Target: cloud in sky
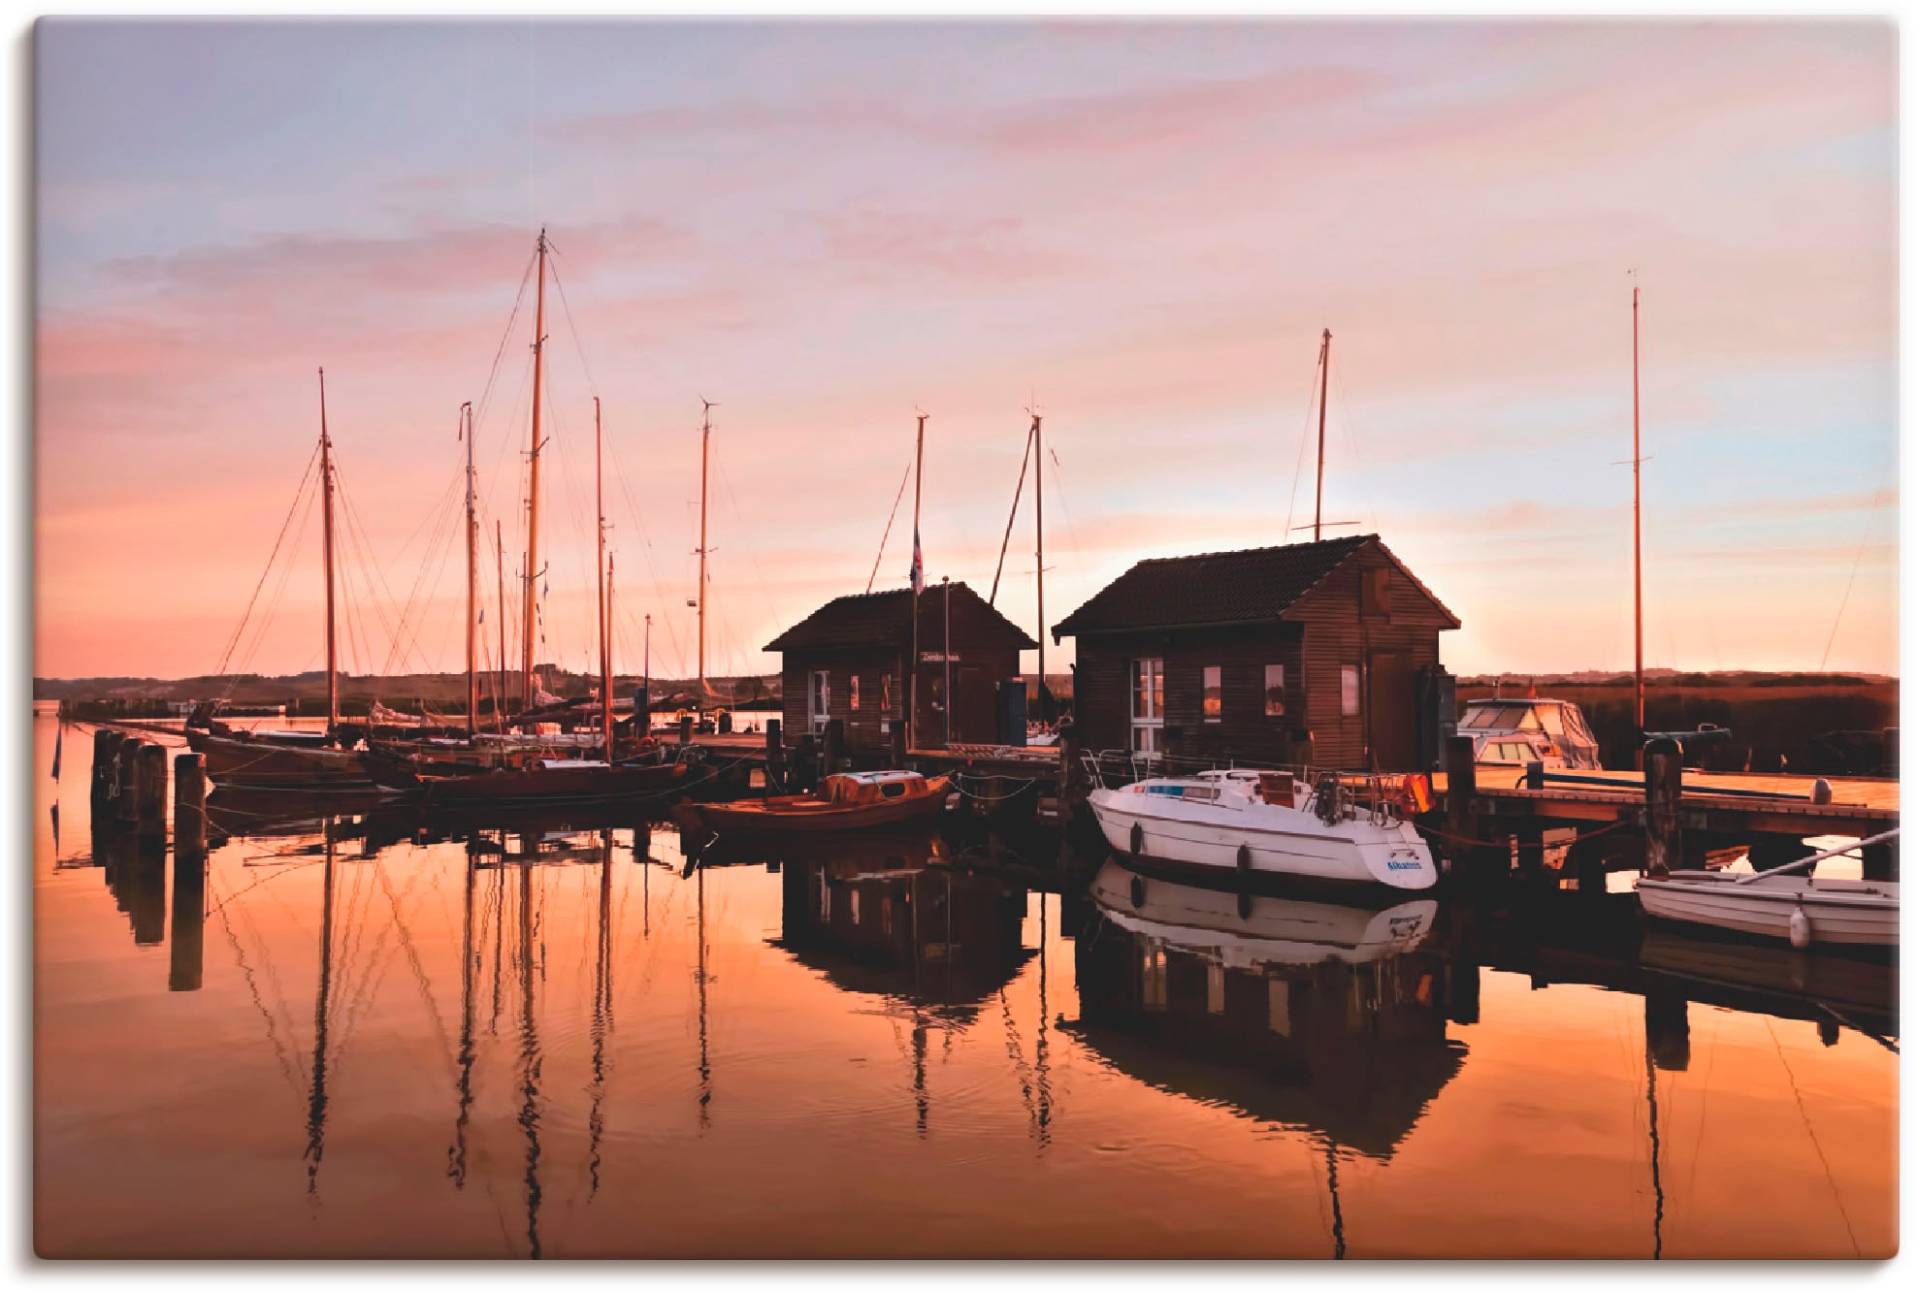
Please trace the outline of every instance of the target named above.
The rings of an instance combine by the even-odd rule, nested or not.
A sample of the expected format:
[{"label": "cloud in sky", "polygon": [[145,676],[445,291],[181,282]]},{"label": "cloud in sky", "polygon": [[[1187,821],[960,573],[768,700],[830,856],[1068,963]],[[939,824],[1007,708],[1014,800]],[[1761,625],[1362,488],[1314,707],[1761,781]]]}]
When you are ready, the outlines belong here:
[{"label": "cloud in sky", "polygon": [[[548,647],[566,663],[584,661],[591,630],[591,394],[601,394],[620,485],[610,495],[631,635],[652,611],[659,670],[689,668],[699,398],[718,400],[713,587],[720,667],[760,669],[758,646],[830,594],[864,586],[910,448],[914,406],[931,409],[924,530],[931,572],[990,583],[1031,399],[1048,417],[1048,603],[1059,616],[1142,556],[1284,541],[1312,503],[1306,416],[1320,328],[1334,329],[1328,514],[1376,528],[1466,622],[1442,647],[1455,669],[1617,666],[1632,657],[1627,548],[1628,268],[1643,284],[1650,653],[1677,666],[1812,666],[1853,577],[1830,663],[1894,670],[1894,35],[1887,23],[49,23],[38,29],[38,672],[179,674],[212,667],[272,544],[317,429],[313,368],[327,366],[334,434],[390,619],[411,599],[424,665],[457,663],[460,572],[441,541],[460,465],[453,411],[487,391],[478,444],[486,525],[503,520],[510,577],[519,545],[531,301],[507,324],[539,224],[551,226],[563,292],[549,283]],[[318,641],[319,577],[296,569],[254,666],[270,671],[307,665]],[[1032,631],[1031,520],[1024,504],[1001,601]],[[904,580],[906,519],[897,520],[877,586]]]}]

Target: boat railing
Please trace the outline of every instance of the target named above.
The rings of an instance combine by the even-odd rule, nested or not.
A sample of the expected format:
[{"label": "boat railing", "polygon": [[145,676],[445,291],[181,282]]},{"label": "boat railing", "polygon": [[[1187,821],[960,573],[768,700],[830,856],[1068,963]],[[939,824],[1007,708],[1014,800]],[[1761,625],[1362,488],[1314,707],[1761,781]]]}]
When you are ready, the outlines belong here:
[{"label": "boat railing", "polygon": [[1338,770],[1299,763],[1266,763],[1165,753],[1143,756],[1129,750],[1084,751],[1081,758],[1092,787],[1116,788],[1150,778],[1195,776],[1208,772],[1239,771],[1284,772],[1311,789],[1310,809],[1329,823],[1363,819],[1378,827],[1391,827],[1411,814],[1410,776],[1421,773],[1385,773]]}]

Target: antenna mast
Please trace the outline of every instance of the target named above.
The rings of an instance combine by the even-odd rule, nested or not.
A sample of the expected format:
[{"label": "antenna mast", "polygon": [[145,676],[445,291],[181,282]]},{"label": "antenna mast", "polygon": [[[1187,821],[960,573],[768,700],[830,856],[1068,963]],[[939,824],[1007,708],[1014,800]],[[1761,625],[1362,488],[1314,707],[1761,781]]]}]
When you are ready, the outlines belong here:
[{"label": "antenna mast", "polygon": [[544,272],[548,245],[543,226],[537,240],[537,284],[533,350],[534,360],[529,465],[527,565],[525,573],[525,595],[522,652],[522,691],[524,708],[533,707],[533,679],[537,633],[537,612],[539,479],[544,337]]}]

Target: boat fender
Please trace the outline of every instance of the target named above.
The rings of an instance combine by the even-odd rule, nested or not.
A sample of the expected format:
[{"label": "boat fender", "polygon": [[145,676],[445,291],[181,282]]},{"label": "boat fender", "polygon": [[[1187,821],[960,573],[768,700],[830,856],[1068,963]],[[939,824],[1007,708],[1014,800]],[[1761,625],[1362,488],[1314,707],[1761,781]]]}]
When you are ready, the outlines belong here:
[{"label": "boat fender", "polygon": [[1131,879],[1129,894],[1132,905],[1136,908],[1143,906],[1146,898],[1146,888],[1144,880],[1140,876],[1136,876]]},{"label": "boat fender", "polygon": [[1131,853],[1136,856],[1141,853],[1144,845],[1144,832],[1140,823],[1136,822],[1132,826],[1129,839]]},{"label": "boat fender", "polygon": [[1796,949],[1806,949],[1812,941],[1812,930],[1810,922],[1802,907],[1796,905],[1789,919],[1788,930],[1790,944]]},{"label": "boat fender", "polygon": [[1239,916],[1243,921],[1250,918],[1253,911],[1253,898],[1251,894],[1243,891],[1237,895],[1237,911]]},{"label": "boat fender", "polygon": [[1236,866],[1243,874],[1251,870],[1252,860],[1250,848],[1243,842],[1239,847],[1236,854]]},{"label": "boat fender", "polygon": [[1832,786],[1826,778],[1816,778],[1811,787],[1809,795],[1811,801],[1819,806],[1832,803]]}]

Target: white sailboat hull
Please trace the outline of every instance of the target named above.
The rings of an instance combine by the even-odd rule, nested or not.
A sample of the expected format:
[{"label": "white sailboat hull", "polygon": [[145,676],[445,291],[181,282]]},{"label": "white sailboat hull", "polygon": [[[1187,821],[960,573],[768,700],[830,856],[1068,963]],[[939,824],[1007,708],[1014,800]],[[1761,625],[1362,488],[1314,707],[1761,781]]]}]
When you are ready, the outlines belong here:
[{"label": "white sailboat hull", "polygon": [[1790,940],[1795,910],[1805,915],[1811,945],[1897,946],[1899,910],[1898,883],[1847,879],[1816,879],[1797,874],[1770,876],[1744,885],[1736,881],[1745,876],[1724,872],[1689,872],[1643,877],[1636,888],[1642,909],[1649,917],[1775,939]]},{"label": "white sailboat hull", "polygon": [[1401,820],[1382,825],[1363,818],[1327,824],[1310,811],[1262,803],[1254,799],[1203,802],[1138,791],[1139,786],[1093,791],[1088,802],[1110,847],[1121,854],[1174,865],[1355,884],[1379,884],[1399,889],[1424,890],[1438,882],[1438,869],[1428,849],[1412,825]]}]

